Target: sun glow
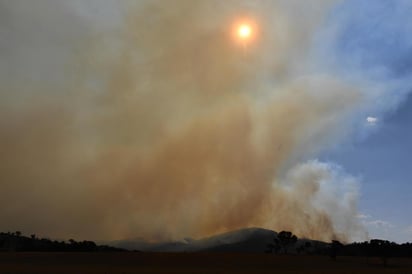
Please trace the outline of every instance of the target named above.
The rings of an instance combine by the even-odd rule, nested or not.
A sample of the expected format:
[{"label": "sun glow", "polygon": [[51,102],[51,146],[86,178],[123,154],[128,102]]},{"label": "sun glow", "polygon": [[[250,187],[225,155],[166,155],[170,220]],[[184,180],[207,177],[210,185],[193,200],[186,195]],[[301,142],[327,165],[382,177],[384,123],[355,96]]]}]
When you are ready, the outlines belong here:
[{"label": "sun glow", "polygon": [[253,20],[247,19],[242,19],[240,20],[236,20],[233,25],[232,30],[232,36],[235,42],[239,44],[243,47],[247,47],[251,45],[251,43],[256,41],[258,34],[258,25]]},{"label": "sun glow", "polygon": [[237,31],[239,38],[243,39],[247,39],[251,37],[252,31],[252,29],[250,25],[246,24],[243,24],[238,27],[238,31]]}]

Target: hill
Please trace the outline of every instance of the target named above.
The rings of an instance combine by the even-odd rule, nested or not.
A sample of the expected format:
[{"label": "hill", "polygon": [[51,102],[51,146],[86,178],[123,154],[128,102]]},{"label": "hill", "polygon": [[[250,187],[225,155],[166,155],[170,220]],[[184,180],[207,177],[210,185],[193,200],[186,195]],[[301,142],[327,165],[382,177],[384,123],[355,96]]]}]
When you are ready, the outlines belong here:
[{"label": "hill", "polygon": [[[154,243],[150,243],[140,239],[115,241],[109,242],[106,244],[116,247],[131,250],[136,250],[154,252],[251,252],[262,253],[268,250],[268,244],[273,243],[274,239],[276,239],[278,234],[274,231],[260,228],[246,228],[224,233],[196,240],[192,239],[185,239],[177,241]],[[289,253],[300,253],[301,251],[310,252],[315,249],[319,250],[327,247],[328,243],[304,239],[299,239],[288,249]]]}]

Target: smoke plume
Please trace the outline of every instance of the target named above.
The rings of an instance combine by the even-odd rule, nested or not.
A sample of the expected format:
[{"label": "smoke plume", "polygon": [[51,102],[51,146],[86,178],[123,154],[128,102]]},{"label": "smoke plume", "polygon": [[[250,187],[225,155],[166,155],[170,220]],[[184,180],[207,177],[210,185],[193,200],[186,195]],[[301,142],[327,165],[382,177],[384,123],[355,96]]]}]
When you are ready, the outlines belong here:
[{"label": "smoke plume", "polygon": [[[313,37],[335,1],[319,1],[308,3],[300,1],[92,1],[4,1],[0,2],[0,97],[0,178],[1,186],[0,213],[0,230],[20,230],[55,237],[69,238],[114,239],[140,236],[150,240],[175,239],[189,236],[200,237],[243,227],[257,226],[278,230],[291,230],[300,236],[323,240],[363,238],[366,234],[357,220],[357,181],[335,165],[311,160],[321,150],[348,137],[351,129],[350,119],[365,105],[365,95],[359,87],[337,73],[328,73],[313,66]],[[259,25],[259,36],[246,47],[240,47],[230,34],[233,23],[241,17],[249,17]]]}]

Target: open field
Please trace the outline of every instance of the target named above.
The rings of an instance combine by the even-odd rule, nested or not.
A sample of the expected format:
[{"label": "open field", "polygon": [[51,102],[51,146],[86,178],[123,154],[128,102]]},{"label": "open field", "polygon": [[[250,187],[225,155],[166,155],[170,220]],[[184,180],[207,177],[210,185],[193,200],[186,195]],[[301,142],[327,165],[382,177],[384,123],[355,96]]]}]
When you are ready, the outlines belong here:
[{"label": "open field", "polygon": [[275,256],[267,254],[223,254],[215,253],[211,254],[203,253],[125,253],[0,253],[0,273],[17,273],[21,274],[28,273],[111,273],[315,273],[319,274],[336,273],[412,273],[412,259],[393,258],[389,260],[389,266],[385,268],[381,265],[381,261],[376,258],[350,257],[339,257],[336,262],[327,257],[315,256]]}]

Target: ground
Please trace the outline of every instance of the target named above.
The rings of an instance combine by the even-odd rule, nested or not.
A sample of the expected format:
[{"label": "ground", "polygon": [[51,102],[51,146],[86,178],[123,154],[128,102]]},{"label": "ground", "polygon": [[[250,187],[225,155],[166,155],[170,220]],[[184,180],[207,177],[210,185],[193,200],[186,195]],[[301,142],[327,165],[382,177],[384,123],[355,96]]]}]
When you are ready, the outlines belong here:
[{"label": "ground", "polygon": [[347,273],[351,274],[360,273],[412,273],[412,259],[393,258],[389,260],[389,267],[383,268],[380,258],[351,257],[340,257],[334,262],[329,257],[315,256],[302,256],[284,255],[276,256],[268,254],[188,253],[141,253],[137,252],[109,253],[20,253],[6,252],[0,254],[0,273],[20,274],[45,273],[88,273],[92,274],[125,273],[236,273],[299,273],[334,274]]}]

